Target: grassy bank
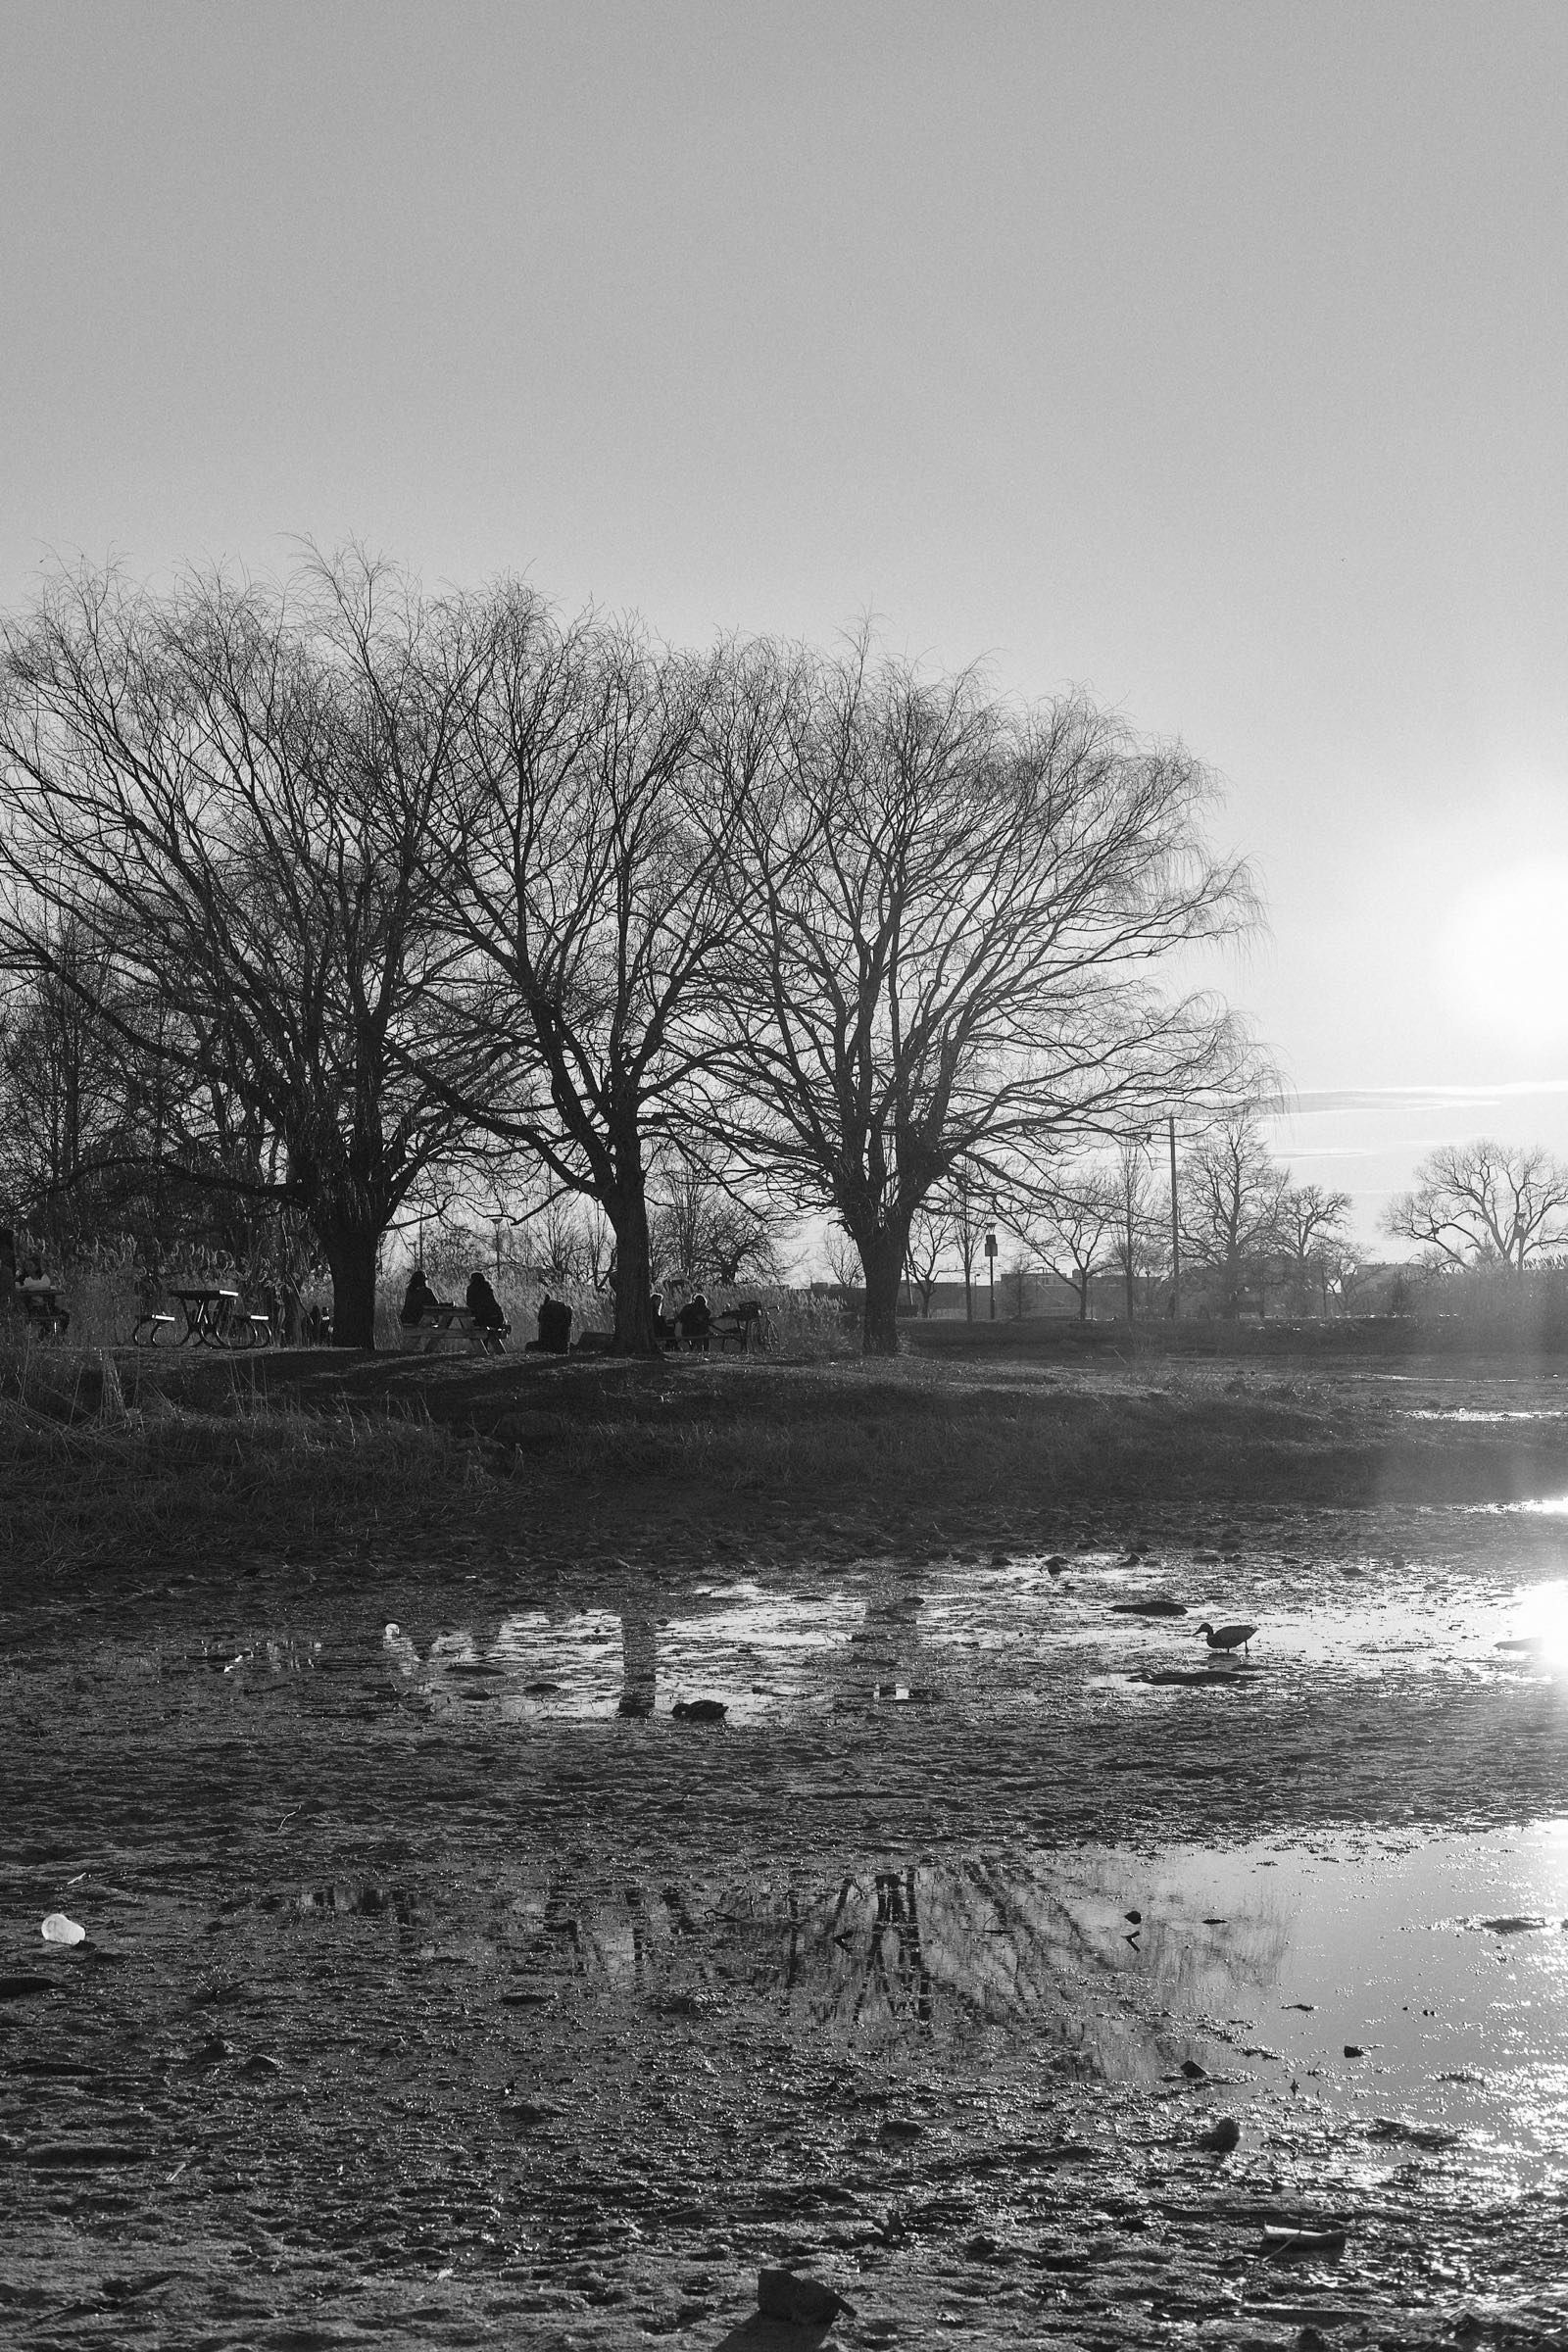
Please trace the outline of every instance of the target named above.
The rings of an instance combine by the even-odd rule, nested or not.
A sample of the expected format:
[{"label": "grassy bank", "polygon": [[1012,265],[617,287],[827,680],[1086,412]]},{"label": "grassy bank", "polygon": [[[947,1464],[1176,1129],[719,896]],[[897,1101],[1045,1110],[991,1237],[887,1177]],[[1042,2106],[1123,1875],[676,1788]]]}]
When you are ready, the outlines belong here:
[{"label": "grassy bank", "polygon": [[[0,1539],[9,1591],[65,1585],[81,1569],[115,1566],[145,1574],[222,1555],[235,1563],[450,1546],[454,1536],[509,1548],[568,1540],[689,1546],[692,1530],[811,1537],[839,1525],[859,1542],[956,1540],[980,1530],[1047,1540],[1063,1513],[1104,1510],[1118,1527],[1190,1525],[1248,1504],[1503,1501],[1568,1490],[1568,1417],[1461,1422],[1421,1414],[1419,1388],[1348,1374],[1277,1377],[1225,1365],[1052,1369],[1006,1360],[566,1362],[342,1357],[329,1353],[175,1359],[53,1348],[0,1365]],[[1454,1394],[1449,1367],[1435,1406]]]}]

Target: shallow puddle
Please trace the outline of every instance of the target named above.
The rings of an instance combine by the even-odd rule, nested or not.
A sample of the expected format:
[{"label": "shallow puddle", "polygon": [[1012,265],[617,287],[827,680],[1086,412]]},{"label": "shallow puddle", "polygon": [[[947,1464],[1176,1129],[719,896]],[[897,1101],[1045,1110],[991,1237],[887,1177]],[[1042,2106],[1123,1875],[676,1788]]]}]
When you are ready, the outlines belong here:
[{"label": "shallow puddle", "polygon": [[[1307,1693],[1325,1672],[1394,1686],[1414,1675],[1464,1684],[1568,1676],[1568,1563],[1552,1542],[1513,1558],[1500,1517],[1486,1559],[1461,1568],[1438,1555],[1396,1561],[1362,1552],[1332,1559],[1255,1549],[1224,1559],[1176,1551],[1135,1560],[1107,1551],[1080,1554],[1053,1574],[1043,1554],[1020,1555],[1002,1565],[839,1571],[833,1584],[802,1592],[747,1579],[694,1586],[656,1604],[528,1607],[439,1632],[420,1648],[399,1624],[388,1624],[380,1645],[399,1685],[416,1688],[434,1707],[491,1705],[514,1719],[645,1717],[711,1701],[736,1728],[846,1705],[871,1706],[911,1692],[962,1699],[989,1710],[1037,1706],[1048,1678],[1070,1704],[1142,1710],[1190,1702],[1192,1685]],[[283,1662],[329,1672],[339,1661],[316,1642],[218,1647],[204,1664],[275,1673]],[[1240,1623],[1256,1628],[1246,1647],[1210,1648],[1202,1628]]]}]

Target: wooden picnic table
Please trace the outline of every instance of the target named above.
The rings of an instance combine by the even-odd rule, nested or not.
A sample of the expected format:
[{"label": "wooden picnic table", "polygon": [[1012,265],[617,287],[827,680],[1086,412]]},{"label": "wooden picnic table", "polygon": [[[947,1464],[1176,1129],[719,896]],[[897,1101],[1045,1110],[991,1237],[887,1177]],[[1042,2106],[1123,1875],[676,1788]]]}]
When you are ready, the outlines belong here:
[{"label": "wooden picnic table", "polygon": [[400,1325],[405,1346],[422,1342],[421,1352],[429,1352],[443,1335],[455,1329],[464,1338],[487,1353],[505,1353],[505,1338],[510,1332],[510,1323],[495,1327],[481,1324],[465,1305],[442,1301],[426,1309],[416,1323]]}]

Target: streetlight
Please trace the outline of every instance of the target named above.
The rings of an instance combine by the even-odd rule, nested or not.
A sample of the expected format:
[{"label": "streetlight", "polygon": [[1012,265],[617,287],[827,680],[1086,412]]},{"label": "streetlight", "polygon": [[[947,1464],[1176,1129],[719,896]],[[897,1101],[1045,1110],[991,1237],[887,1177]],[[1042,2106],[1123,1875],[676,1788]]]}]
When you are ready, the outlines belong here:
[{"label": "streetlight", "polygon": [[997,1238],[995,1230],[988,1228],[985,1235],[984,1248],[988,1262],[990,1304],[990,1320],[995,1321],[995,1265],[997,1253]]},{"label": "streetlight", "polygon": [[1172,1321],[1179,1319],[1180,1268],[1180,1249],[1177,1184],[1176,1124],[1173,1109],[1168,1115],[1168,1140],[1169,1148],[1172,1276],[1169,1315]]}]

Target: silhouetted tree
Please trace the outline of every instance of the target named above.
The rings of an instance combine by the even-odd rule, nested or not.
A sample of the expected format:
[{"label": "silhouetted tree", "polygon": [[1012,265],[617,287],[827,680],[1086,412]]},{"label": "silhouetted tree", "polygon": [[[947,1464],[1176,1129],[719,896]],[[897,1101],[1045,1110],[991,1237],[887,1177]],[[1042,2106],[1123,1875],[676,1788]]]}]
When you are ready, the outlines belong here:
[{"label": "silhouetted tree", "polygon": [[468,1111],[536,1154],[554,1182],[600,1205],[614,1234],[614,1348],[623,1352],[658,1353],[651,1309],[650,1171],[663,1148],[691,1130],[693,1074],[711,1060],[712,1038],[703,1026],[728,923],[725,837],[699,740],[713,711],[713,665],[655,647],[635,628],[583,619],[564,627],[526,589],[509,588],[484,622],[493,656],[466,713],[462,780],[446,804],[452,858],[439,889],[445,923],[462,958],[466,1006],[476,1040],[511,1059],[507,1092],[471,1098]]},{"label": "silhouetted tree", "polygon": [[[189,580],[165,599],[133,593],[114,573],[58,579],[30,619],[6,627],[0,705],[0,857],[9,879],[3,929],[11,956],[102,1012],[130,1050],[179,1073],[186,1122],[201,1120],[203,1092],[242,1110],[250,1164],[236,1170],[218,1115],[195,1140],[211,1148],[211,1179],[293,1202],[308,1216],[332,1274],[336,1338],[370,1347],[380,1236],[423,1167],[467,1138],[452,1098],[462,1078],[439,986],[445,943],[428,916],[429,876],[440,856],[431,820],[472,674],[484,655],[452,610],[425,607],[382,568],[358,557],[313,569],[298,602],[219,579]],[[111,983],[74,978],[58,945],[68,935],[107,961]]]},{"label": "silhouetted tree", "polygon": [[1417,1168],[1417,1188],[1392,1200],[1382,1221],[1388,1234],[1426,1245],[1438,1262],[1458,1266],[1491,1259],[1515,1271],[1568,1240],[1568,1165],[1540,1147],[1516,1147],[1489,1140],[1436,1149]]},{"label": "silhouetted tree", "polygon": [[1186,1156],[1179,1177],[1179,1215],[1183,1250],[1195,1263],[1212,1272],[1224,1315],[1235,1317],[1250,1285],[1266,1283],[1269,1256],[1279,1248],[1282,1200],[1289,1173],[1272,1157],[1255,1113],[1248,1109],[1223,1121]]},{"label": "silhouetted tree", "polygon": [[1286,1187],[1279,1196],[1278,1246],[1285,1273],[1298,1311],[1314,1289],[1326,1307],[1327,1292],[1346,1241],[1346,1228],[1351,1205],[1349,1195],[1313,1184]]},{"label": "silhouetted tree", "polygon": [[1006,1161],[1225,1085],[1238,1052],[1230,1020],[1209,997],[1162,992],[1155,974],[1167,953],[1237,930],[1251,913],[1246,869],[1207,851],[1200,827],[1211,786],[1185,751],[1142,744],[1080,699],[1020,712],[986,697],[973,673],[932,682],[891,662],[876,665],[864,641],[841,661],[751,655],[752,709],[771,719],[740,806],[727,1010],[729,1093],[714,1105],[739,1149],[801,1205],[830,1212],[854,1238],[865,1280],[863,1346],[871,1353],[897,1349],[896,1301],[914,1212],[961,1161],[1002,1187]]}]

